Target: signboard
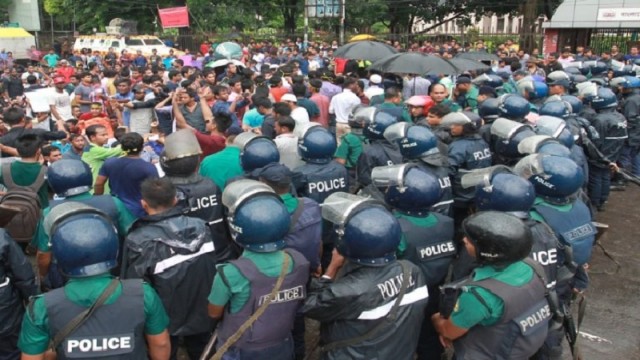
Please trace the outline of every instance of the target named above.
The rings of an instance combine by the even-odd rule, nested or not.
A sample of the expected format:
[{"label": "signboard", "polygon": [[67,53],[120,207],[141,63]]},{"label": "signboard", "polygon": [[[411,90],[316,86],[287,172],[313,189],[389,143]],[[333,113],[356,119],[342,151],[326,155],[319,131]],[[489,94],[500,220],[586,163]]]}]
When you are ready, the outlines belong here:
[{"label": "signboard", "polygon": [[597,21],[640,21],[640,8],[599,8],[598,10]]},{"label": "signboard", "polygon": [[558,48],[558,41],[559,31],[556,29],[546,29],[544,33],[543,54],[548,54],[553,52],[557,52]]},{"label": "signboard", "polygon": [[15,23],[19,23],[21,27],[28,31],[41,31],[40,16],[39,0],[13,0],[8,8],[10,22]]},{"label": "signboard", "polygon": [[158,9],[159,15],[163,29],[172,28],[189,27],[189,16],[188,9],[185,5],[185,7],[178,7],[162,9]]},{"label": "signboard", "polygon": [[311,18],[323,18],[342,17],[342,0],[306,0],[305,7],[307,12],[307,16]]}]

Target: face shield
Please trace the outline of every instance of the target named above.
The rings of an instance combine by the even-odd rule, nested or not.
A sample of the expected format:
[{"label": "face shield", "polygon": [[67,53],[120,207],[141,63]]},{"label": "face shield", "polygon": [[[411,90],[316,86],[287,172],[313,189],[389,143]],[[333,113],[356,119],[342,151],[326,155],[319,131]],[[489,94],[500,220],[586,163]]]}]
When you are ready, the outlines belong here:
[{"label": "face shield", "polygon": [[229,215],[232,217],[236,210],[243,202],[252,197],[259,194],[267,194],[277,196],[270,186],[255,180],[245,179],[235,181],[226,186],[222,195],[222,204],[227,207],[229,211]]},{"label": "face shield", "polygon": [[524,95],[524,91],[531,92],[535,91],[534,80],[529,76],[528,76],[519,80],[516,84],[516,86],[520,94]]},{"label": "face shield", "polygon": [[202,151],[195,135],[190,129],[181,129],[167,136],[164,143],[164,156],[165,160],[173,160],[202,154]]},{"label": "face shield", "polygon": [[615,71],[620,71],[624,70],[625,66],[626,65],[622,62],[612,59],[610,64],[610,68]]},{"label": "face shield", "polygon": [[44,231],[47,236],[51,236],[57,224],[61,222],[64,219],[77,214],[97,214],[109,219],[109,217],[101,211],[88,205],[77,202],[71,201],[62,203],[51,210],[44,219],[43,226]]},{"label": "face shield", "polygon": [[497,137],[502,140],[508,140],[512,138],[520,129],[526,126],[526,125],[508,119],[502,118],[497,118],[493,123],[491,127],[491,134]]},{"label": "face shield", "polygon": [[404,186],[404,176],[406,172],[411,166],[411,164],[401,164],[399,165],[395,165],[376,167],[372,170],[371,179],[374,186],[381,188],[393,187],[397,187],[399,192],[403,192],[407,189]]},{"label": "face shield", "polygon": [[394,143],[403,138],[406,137],[407,131],[412,125],[406,122],[400,122],[391,125],[385,130],[383,135],[385,139],[391,143]]},{"label": "face shield", "polygon": [[471,188],[475,187],[480,186],[484,188],[491,187],[491,181],[494,176],[499,173],[513,173],[509,167],[502,165],[496,165],[488,168],[476,169],[464,174],[461,179],[461,186],[464,188]]},{"label": "face shield", "polygon": [[550,136],[554,138],[558,138],[562,132],[566,127],[566,122],[560,118],[549,116],[543,115],[545,116],[540,116],[536,122],[536,132],[540,135],[546,135]]},{"label": "face shield", "polygon": [[528,179],[535,175],[545,177],[544,168],[542,162],[542,158],[546,155],[538,154],[533,154],[525,157],[518,162],[513,168],[514,173],[526,179]]},{"label": "face shield", "polygon": [[549,96],[544,102],[545,103],[561,101],[563,101],[561,96],[559,95],[551,95],[553,96]]},{"label": "face shield", "polygon": [[327,197],[321,206],[322,208],[322,216],[324,219],[338,227],[338,235],[343,235],[343,230],[348,220],[355,211],[365,206],[372,204],[379,204],[378,202],[370,198],[364,197],[342,192],[336,192]]},{"label": "face shield", "polygon": [[596,97],[597,95],[597,86],[598,85],[593,82],[589,81],[590,82],[585,82],[578,84],[576,84],[576,88],[578,92],[578,95],[583,98]]},{"label": "face shield", "polygon": [[252,132],[244,132],[238,135],[237,135],[234,141],[234,145],[238,147],[243,152],[248,143],[255,139],[256,138],[260,137],[260,136]]},{"label": "face shield", "polygon": [[293,133],[299,140],[303,139],[307,132],[311,129],[318,126],[322,126],[318,123],[312,122],[300,126],[296,126]]},{"label": "face shield", "polygon": [[553,141],[553,137],[546,135],[536,135],[534,136],[528,137],[522,140],[518,145],[518,149],[519,153],[524,154],[534,154],[538,152],[538,150],[542,144],[549,141]]},{"label": "face shield", "polygon": [[482,85],[487,82],[491,81],[491,78],[486,74],[482,74],[473,79],[472,82],[474,85],[478,86]]},{"label": "face shield", "polygon": [[474,122],[469,116],[462,112],[454,112],[446,115],[442,118],[440,126],[445,127],[449,127],[453,125],[459,125],[463,126]]},{"label": "face shield", "polygon": [[574,62],[567,63],[562,66],[565,68],[575,68],[579,69],[582,68],[583,64],[581,61],[572,61]]}]

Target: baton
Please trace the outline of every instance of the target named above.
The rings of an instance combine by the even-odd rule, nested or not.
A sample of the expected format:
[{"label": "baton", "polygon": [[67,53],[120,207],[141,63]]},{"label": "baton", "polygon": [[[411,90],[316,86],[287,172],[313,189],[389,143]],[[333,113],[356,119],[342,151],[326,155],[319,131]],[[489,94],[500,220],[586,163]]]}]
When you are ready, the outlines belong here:
[{"label": "baton", "polygon": [[216,330],[211,337],[204,350],[199,359],[200,360],[207,360],[211,358],[215,353],[215,344],[217,340],[217,330]]},{"label": "baton", "polygon": [[619,169],[618,172],[620,174],[627,180],[639,186],[640,186],[640,177],[637,176],[630,173],[623,169]]}]

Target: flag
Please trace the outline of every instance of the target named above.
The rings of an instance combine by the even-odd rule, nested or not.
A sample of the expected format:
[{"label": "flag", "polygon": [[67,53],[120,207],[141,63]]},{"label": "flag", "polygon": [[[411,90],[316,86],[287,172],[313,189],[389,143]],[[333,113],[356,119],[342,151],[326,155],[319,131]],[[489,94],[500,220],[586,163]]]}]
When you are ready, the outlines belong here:
[{"label": "flag", "polygon": [[189,27],[189,16],[188,9],[185,5],[184,7],[178,7],[162,9],[158,9],[159,15],[162,25],[163,29],[172,28]]}]

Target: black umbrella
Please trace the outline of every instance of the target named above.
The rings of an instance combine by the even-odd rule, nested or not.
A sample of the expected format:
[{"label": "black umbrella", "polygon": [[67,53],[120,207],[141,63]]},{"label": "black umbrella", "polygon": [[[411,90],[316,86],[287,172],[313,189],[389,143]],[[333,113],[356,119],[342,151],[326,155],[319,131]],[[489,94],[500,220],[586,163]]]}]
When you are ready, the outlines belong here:
[{"label": "black umbrella", "polygon": [[467,71],[471,71],[486,70],[491,67],[487,65],[478,61],[458,57],[448,60],[458,69],[460,73]]},{"label": "black umbrella", "polygon": [[423,75],[455,74],[460,71],[450,62],[440,57],[417,52],[408,52],[395,54],[379,60],[373,63],[370,67],[371,69],[389,73],[403,73]]},{"label": "black umbrella", "polygon": [[386,57],[397,53],[396,49],[384,43],[372,41],[359,41],[346,44],[336,49],[334,53],[334,57],[359,60],[368,60],[373,62]]},{"label": "black umbrella", "polygon": [[470,52],[460,53],[456,55],[456,58],[460,58],[478,61],[495,61],[499,60],[499,57],[493,54],[487,52],[481,51],[476,51],[474,52]]}]

